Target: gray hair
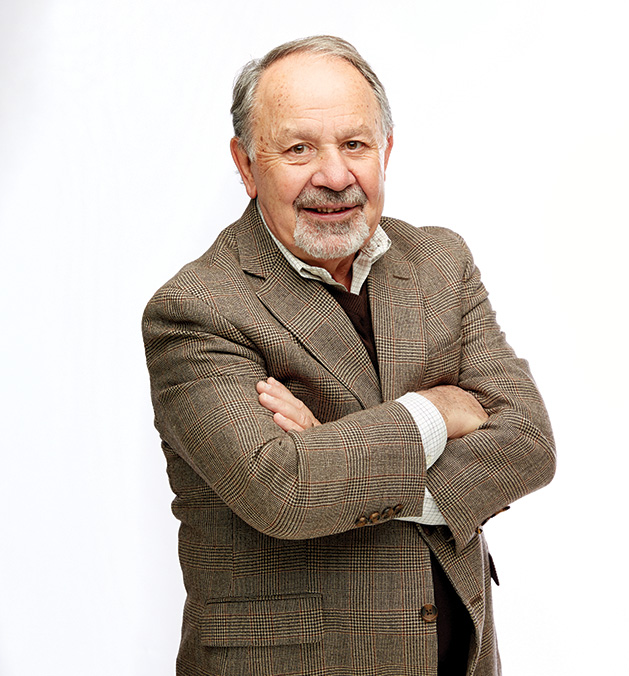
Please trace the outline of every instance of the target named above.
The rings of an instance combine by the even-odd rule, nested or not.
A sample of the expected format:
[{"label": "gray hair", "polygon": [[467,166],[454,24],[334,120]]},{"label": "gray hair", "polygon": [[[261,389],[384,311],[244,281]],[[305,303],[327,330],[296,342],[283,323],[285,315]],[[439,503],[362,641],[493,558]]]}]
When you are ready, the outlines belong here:
[{"label": "gray hair", "polygon": [[276,47],[260,59],[255,59],[246,64],[236,78],[233,89],[233,100],[231,110],[234,133],[250,159],[255,159],[252,123],[253,111],[255,105],[257,88],[262,74],[273,63],[291,54],[298,52],[305,52],[340,58],[349,62],[361,73],[373,90],[381,110],[381,125],[385,139],[392,133],[393,125],[389,102],[384,87],[370,66],[349,42],[334,36],[321,35],[295,40]]}]

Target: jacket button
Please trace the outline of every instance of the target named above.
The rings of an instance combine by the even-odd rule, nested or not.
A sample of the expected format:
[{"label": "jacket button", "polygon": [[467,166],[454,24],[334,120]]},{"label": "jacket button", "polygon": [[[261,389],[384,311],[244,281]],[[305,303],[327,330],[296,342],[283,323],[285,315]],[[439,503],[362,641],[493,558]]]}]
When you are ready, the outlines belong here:
[{"label": "jacket button", "polygon": [[398,504],[392,509],[394,510],[394,514],[397,515],[402,511],[403,507],[403,505],[402,504]]},{"label": "jacket button", "polygon": [[426,622],[434,622],[437,618],[438,614],[438,610],[436,606],[432,604],[425,604],[421,609],[421,613],[422,619]]},{"label": "jacket button", "polygon": [[373,512],[373,513],[369,515],[369,521],[373,524],[377,523],[380,519],[380,513],[378,512]]},{"label": "jacket button", "polygon": [[356,520],[355,524],[357,527],[361,527],[367,525],[368,521],[366,517],[365,516],[361,516]]},{"label": "jacket button", "polygon": [[382,516],[383,518],[388,519],[392,518],[394,514],[394,508],[392,507],[388,507],[383,511]]}]

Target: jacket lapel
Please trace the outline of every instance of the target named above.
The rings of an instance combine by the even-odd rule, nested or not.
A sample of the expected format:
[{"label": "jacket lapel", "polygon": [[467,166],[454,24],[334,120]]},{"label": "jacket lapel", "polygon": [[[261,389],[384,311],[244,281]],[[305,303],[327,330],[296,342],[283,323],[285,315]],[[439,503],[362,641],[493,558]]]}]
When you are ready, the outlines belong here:
[{"label": "jacket lapel", "polygon": [[252,283],[258,297],[268,310],[332,376],[338,380],[354,394],[363,407],[368,408],[381,402],[380,384],[368,354],[346,314],[321,283],[303,279],[288,263],[271,239],[252,202],[241,220],[237,235],[241,264],[244,271],[256,278]]},{"label": "jacket lapel", "polygon": [[414,391],[420,388],[426,364],[427,348],[425,336],[424,304],[419,275],[416,267],[396,255],[395,243],[386,255],[374,265],[368,278],[368,284],[375,340],[380,372],[380,377],[383,400],[388,401],[396,398],[409,391]]}]

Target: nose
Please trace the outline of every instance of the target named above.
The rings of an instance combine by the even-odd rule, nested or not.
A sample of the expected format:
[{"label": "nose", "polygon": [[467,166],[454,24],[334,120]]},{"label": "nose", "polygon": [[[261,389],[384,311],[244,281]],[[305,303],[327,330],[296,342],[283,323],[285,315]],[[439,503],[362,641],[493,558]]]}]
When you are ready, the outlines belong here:
[{"label": "nose", "polygon": [[317,167],[311,179],[312,185],[318,187],[325,187],[335,191],[340,191],[356,183],[356,179],[349,168],[347,160],[339,149],[328,149],[320,151],[317,161]]}]

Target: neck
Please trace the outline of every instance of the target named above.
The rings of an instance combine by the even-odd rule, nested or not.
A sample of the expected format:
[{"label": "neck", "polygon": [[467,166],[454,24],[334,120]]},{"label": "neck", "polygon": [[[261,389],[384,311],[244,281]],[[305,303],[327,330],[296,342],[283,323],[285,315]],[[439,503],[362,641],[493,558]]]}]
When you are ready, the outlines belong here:
[{"label": "neck", "polygon": [[334,280],[344,285],[347,290],[350,291],[352,280],[352,270],[353,256],[348,267],[338,268],[334,271],[333,271],[326,267],[330,273]]},{"label": "neck", "polygon": [[310,265],[320,267],[328,271],[335,281],[345,286],[349,292],[352,280],[352,268],[356,253],[346,257],[338,259],[318,260],[312,259],[306,256],[300,256],[299,253],[295,253],[299,258]]}]

